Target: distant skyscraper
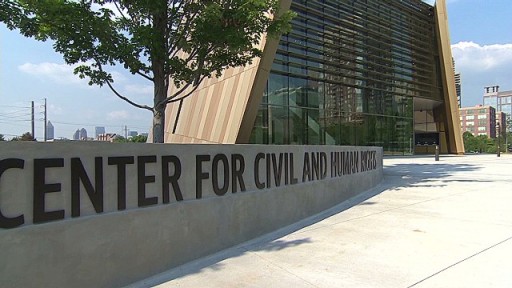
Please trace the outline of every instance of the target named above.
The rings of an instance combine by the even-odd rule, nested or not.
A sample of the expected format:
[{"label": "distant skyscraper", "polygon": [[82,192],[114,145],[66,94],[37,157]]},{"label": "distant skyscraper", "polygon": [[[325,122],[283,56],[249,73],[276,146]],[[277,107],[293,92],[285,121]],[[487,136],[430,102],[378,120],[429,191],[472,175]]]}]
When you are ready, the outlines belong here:
[{"label": "distant skyscraper", "polygon": [[87,140],[88,136],[87,138],[87,132],[85,128],[82,128],[80,131],[80,140]]},{"label": "distant skyscraper", "polygon": [[78,128],[73,135],[73,140],[80,140],[80,131]]},{"label": "distant skyscraper", "polygon": [[136,131],[131,131],[128,133],[128,137],[134,137],[138,135],[138,132]]},{"label": "distant skyscraper", "polygon": [[49,140],[54,139],[54,127],[52,123],[50,122],[52,121],[48,121],[47,126],[47,139]]},{"label": "distant skyscraper", "polygon": [[97,140],[99,135],[107,133],[105,131],[105,127],[100,126],[96,126],[98,127],[95,127],[95,137]]}]

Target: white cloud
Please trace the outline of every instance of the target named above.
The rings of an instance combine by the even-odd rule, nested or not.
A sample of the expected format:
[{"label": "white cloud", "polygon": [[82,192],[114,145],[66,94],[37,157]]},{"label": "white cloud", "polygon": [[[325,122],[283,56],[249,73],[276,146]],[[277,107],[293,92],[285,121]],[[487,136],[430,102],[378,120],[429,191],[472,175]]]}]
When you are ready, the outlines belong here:
[{"label": "white cloud", "polygon": [[504,44],[482,45],[472,42],[460,42],[451,46],[454,59],[455,59],[457,70],[461,69],[478,70],[486,70],[488,71],[500,67],[512,65],[512,44]]},{"label": "white cloud", "polygon": [[[85,87],[98,87],[88,85],[88,78],[82,79],[73,73],[74,70],[77,66],[90,63],[83,63],[71,65],[54,63],[50,62],[44,62],[39,64],[27,63],[18,66],[19,70],[25,73],[36,76],[44,80],[49,80],[59,84],[75,84],[81,85]],[[116,71],[112,71],[111,73],[115,83],[126,82],[127,78],[121,73]]]},{"label": "white cloud", "polygon": [[482,104],[483,90],[485,86],[494,85],[499,85],[502,91],[511,90],[510,75],[512,75],[512,44],[503,44],[483,45],[473,42],[460,42],[452,45],[452,52],[455,62],[455,67],[457,72],[461,73],[462,91],[462,107],[473,106],[477,104]]},{"label": "white cloud", "polygon": [[18,69],[23,72],[29,74],[45,79],[48,79],[58,83],[87,84],[87,81],[78,77],[78,76],[73,74],[73,69],[79,65],[74,65],[60,64],[48,62],[44,62],[38,64],[28,63],[18,66]]},{"label": "white cloud", "polygon": [[122,120],[129,119],[129,115],[130,116],[128,112],[124,110],[119,110],[117,111],[112,111],[107,114],[107,119],[110,120]]}]

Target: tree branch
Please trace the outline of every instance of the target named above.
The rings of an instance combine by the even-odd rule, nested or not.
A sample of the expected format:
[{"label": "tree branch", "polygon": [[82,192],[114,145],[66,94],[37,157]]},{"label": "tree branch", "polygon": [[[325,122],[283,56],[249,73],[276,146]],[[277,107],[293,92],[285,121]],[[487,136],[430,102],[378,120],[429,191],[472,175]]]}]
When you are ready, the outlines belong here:
[{"label": "tree branch", "polygon": [[[190,35],[191,29],[184,28],[178,35],[172,39],[172,45],[169,45],[168,51],[168,55],[170,58],[172,54],[177,54],[175,53],[179,51],[182,49],[177,49],[178,43],[184,39],[186,39]],[[197,16],[198,12],[196,12],[191,15],[186,15],[183,12],[179,22],[181,27],[189,27],[190,24],[196,16]],[[186,21],[182,20],[186,17]]]},{"label": "tree branch", "polygon": [[176,92],[171,96],[168,97],[157,103],[157,105],[155,105],[155,107],[159,105],[170,103],[169,101],[168,103],[168,99],[172,99],[176,97],[180,94],[184,92],[192,83],[186,83],[181,89]]},{"label": "tree branch", "polygon": [[[153,108],[146,105],[139,104],[132,101],[126,97],[122,95],[114,88],[110,82],[110,81],[107,80],[106,83],[113,93],[121,99],[134,106],[138,108],[145,109],[151,111],[153,111]],[[100,71],[100,72],[104,72],[102,65],[99,61],[96,60],[96,62]]]},{"label": "tree branch", "polygon": [[114,4],[116,8],[119,13],[125,20],[130,21],[130,19],[126,16],[117,2],[118,1],[112,1]]},{"label": "tree branch", "polygon": [[204,76],[198,80],[197,83],[192,90],[183,96],[182,96],[178,98],[174,98],[179,94],[177,93],[176,92],[173,96],[166,98],[166,99],[165,103],[167,104],[183,100],[188,97],[197,90],[202,82],[207,76],[206,75],[202,75]]},{"label": "tree branch", "polygon": [[151,77],[139,71],[136,71],[135,73],[144,78],[152,82],[154,82],[154,81],[153,77]]},{"label": "tree branch", "polygon": [[116,96],[130,104],[138,108],[147,109],[145,110],[153,111],[153,108],[146,105],[142,105],[134,102],[127,98],[123,96],[115,90],[109,81],[106,81],[106,82],[108,86]]}]

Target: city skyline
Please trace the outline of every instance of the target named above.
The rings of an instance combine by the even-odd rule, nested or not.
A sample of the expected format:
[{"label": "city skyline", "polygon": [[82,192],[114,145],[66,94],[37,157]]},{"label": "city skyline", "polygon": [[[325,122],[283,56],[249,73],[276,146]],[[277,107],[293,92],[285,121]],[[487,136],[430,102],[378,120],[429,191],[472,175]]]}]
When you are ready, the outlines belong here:
[{"label": "city skyline", "polygon": [[[48,118],[55,127],[55,138],[69,138],[79,126],[93,132],[95,126],[105,126],[108,131],[123,135],[125,125],[131,130],[148,133],[151,127],[152,117],[151,112],[136,108],[117,98],[108,89],[87,85],[87,81],[81,80],[71,72],[73,67],[65,65],[61,55],[53,51],[51,42],[39,42],[22,36],[16,31],[9,31],[4,24],[0,24],[0,83],[0,133],[10,137],[30,132],[29,111],[30,101],[36,101],[36,139],[42,140],[44,132],[44,122],[40,113],[43,97],[48,99]],[[482,104],[482,87],[499,84],[502,90],[512,90],[512,80],[507,76],[512,74],[512,32],[507,28],[512,26],[512,21],[509,16],[512,11],[512,6],[505,0],[488,1],[480,0],[447,0],[452,48],[457,72],[461,74],[462,92],[462,107]],[[115,71],[117,87],[139,102],[150,104],[152,100],[152,87],[149,83],[120,69]],[[493,21],[488,21],[491,14]],[[430,4],[434,1],[424,1]]]}]

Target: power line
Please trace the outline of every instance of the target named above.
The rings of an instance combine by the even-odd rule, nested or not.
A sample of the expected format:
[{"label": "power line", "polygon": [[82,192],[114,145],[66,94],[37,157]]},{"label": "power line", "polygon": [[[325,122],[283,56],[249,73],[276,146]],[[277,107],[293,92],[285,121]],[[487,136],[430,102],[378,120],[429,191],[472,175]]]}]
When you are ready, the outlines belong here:
[{"label": "power line", "polygon": [[4,105],[0,105],[0,107],[16,108],[32,108],[29,106],[18,106]]},{"label": "power line", "polygon": [[[23,125],[12,123],[12,121],[6,122],[5,122],[2,120],[0,120],[0,124],[9,125],[16,126],[25,127],[25,125]],[[31,120],[17,120],[19,121],[15,121],[18,122],[28,122]]]},{"label": "power line", "polygon": [[3,113],[0,114],[0,116],[9,116],[18,114],[23,113],[29,113],[29,116],[31,112],[29,111],[20,110],[18,111],[14,111]]},{"label": "power line", "polygon": [[11,113],[3,114],[5,113],[0,113],[0,117],[6,117],[4,118],[13,117],[17,117],[31,115],[31,113],[29,112],[24,111],[21,111],[14,113],[15,112]]}]

